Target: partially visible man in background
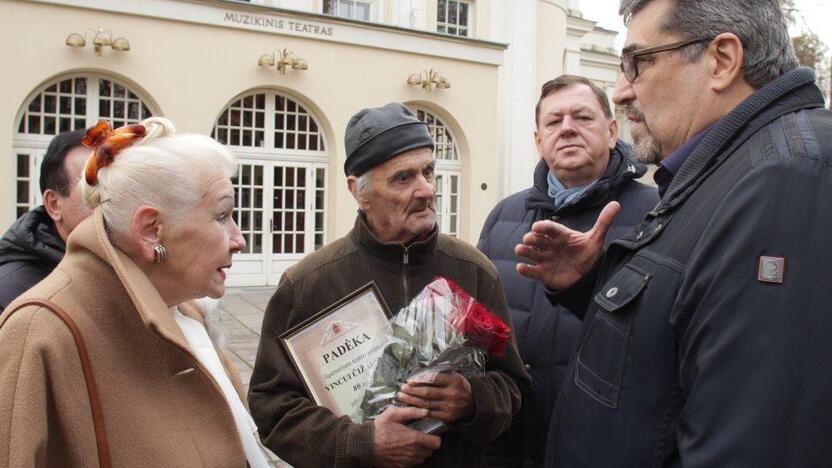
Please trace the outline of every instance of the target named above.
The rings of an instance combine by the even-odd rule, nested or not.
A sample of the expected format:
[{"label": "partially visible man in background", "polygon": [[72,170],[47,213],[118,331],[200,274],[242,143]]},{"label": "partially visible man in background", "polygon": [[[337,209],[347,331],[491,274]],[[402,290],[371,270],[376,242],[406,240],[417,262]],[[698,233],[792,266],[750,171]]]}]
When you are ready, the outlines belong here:
[{"label": "partially visible man in background", "polygon": [[42,161],[39,183],[43,198],[43,204],[29,211],[16,220],[0,240],[0,312],[4,309],[11,301],[47,276],[64,256],[66,239],[73,229],[90,214],[76,187],[89,151],[80,144],[85,131],[61,133],[52,140]]},{"label": "partially visible man in background", "polygon": [[532,378],[532,386],[524,393],[520,416],[515,418],[510,430],[488,448],[489,467],[534,466],[542,463],[549,421],[580,326],[579,319],[563,306],[554,306],[547,300],[543,283],[519,275],[515,267],[521,259],[515,253],[515,247],[536,220],[553,219],[570,228],[583,231],[591,228],[604,205],[616,199],[624,208],[610,229],[609,241],[630,231],[659,200],[656,190],[634,180],[646,172],[645,165],[635,161],[629,145],[617,139],[617,127],[605,92],[583,76],[563,75],[544,83],[535,111],[536,129],[534,136],[540,160],[535,170],[532,187],[507,197],[496,206],[486,221],[478,246],[497,267],[504,285],[521,357]]}]

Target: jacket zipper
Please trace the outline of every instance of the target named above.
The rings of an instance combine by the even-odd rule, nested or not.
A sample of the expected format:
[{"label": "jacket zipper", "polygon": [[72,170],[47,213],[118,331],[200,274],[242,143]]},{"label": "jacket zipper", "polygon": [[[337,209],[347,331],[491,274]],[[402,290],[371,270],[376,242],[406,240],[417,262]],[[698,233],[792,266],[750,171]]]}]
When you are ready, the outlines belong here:
[{"label": "jacket zipper", "polygon": [[402,271],[403,293],[403,306],[406,306],[409,302],[408,280],[407,275],[407,266],[409,263],[409,246],[407,247],[403,247],[403,256]]}]

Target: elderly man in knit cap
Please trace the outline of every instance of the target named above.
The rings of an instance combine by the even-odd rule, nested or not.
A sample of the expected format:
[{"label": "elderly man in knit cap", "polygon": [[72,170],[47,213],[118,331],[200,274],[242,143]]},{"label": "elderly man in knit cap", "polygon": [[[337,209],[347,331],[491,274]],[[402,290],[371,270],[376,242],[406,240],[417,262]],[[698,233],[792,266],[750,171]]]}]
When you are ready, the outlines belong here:
[{"label": "elderly man in knit cap", "polygon": [[[433,144],[428,128],[402,104],[394,103],[378,108],[360,110],[348,123],[345,138],[347,153],[345,168],[348,186],[359,206],[354,228],[345,236],[311,254],[285,272],[267,308],[249,394],[250,406],[264,444],[295,467],[420,466],[483,466],[483,445],[507,429],[520,406],[519,385],[525,385],[528,379],[512,338],[502,358],[491,358],[484,373],[467,379],[456,373],[440,374],[432,385],[404,385],[398,396],[404,407],[390,407],[376,419],[362,424],[353,423],[347,416],[337,417],[327,408],[314,404],[276,337],[369,282],[375,281],[392,312],[397,313],[437,275],[449,278],[510,324],[502,285],[494,264],[470,245],[436,231]],[[449,427],[440,436],[430,435],[408,428],[404,423],[427,416],[444,421]]]}]

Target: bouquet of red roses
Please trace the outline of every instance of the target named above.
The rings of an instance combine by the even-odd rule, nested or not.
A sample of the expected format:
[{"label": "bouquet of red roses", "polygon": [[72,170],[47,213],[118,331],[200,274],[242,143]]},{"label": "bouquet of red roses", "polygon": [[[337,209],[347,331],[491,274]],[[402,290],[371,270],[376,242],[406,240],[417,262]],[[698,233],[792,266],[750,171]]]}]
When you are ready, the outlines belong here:
[{"label": "bouquet of red roses", "polygon": [[504,322],[465,292],[453,281],[443,277],[436,277],[404,308],[390,320],[392,332],[369,377],[368,385],[361,407],[364,420],[374,418],[390,405],[399,405],[396,394],[401,385],[410,379],[431,382],[440,372],[457,372],[467,377],[483,371],[487,355],[501,356],[510,336],[510,330]]}]

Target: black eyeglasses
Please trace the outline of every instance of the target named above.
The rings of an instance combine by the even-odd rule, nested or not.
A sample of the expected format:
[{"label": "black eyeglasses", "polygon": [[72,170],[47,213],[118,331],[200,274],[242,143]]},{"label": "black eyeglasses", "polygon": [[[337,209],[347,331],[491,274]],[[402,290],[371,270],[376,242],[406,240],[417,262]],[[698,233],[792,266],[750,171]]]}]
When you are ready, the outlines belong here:
[{"label": "black eyeglasses", "polygon": [[638,64],[641,57],[657,53],[677,50],[690,45],[698,43],[711,41],[713,38],[700,38],[696,39],[672,43],[635,51],[630,51],[623,54],[620,63],[620,68],[628,82],[633,83],[639,75]]}]

